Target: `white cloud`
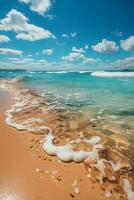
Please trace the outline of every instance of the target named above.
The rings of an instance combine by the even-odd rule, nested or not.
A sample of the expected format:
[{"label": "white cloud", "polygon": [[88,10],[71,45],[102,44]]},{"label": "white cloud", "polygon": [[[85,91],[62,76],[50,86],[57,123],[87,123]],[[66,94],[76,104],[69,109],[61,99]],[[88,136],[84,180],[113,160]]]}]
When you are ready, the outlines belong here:
[{"label": "white cloud", "polygon": [[120,29],[117,29],[114,31],[110,33],[116,36],[121,37],[122,36],[122,32],[120,31],[118,30]]},{"label": "white cloud", "polygon": [[12,63],[20,64],[29,63],[33,62],[34,60],[31,58],[8,58],[8,60],[12,61]]},{"label": "white cloud", "polygon": [[81,59],[85,58],[84,57],[84,55],[78,52],[72,52],[67,56],[63,56],[62,59],[66,61],[75,61]]},{"label": "white cloud", "polygon": [[107,70],[105,69],[110,70],[123,70],[125,69],[132,70],[130,69],[134,70],[134,56],[129,56],[131,57],[126,57],[118,59],[113,62],[108,61],[108,63],[103,63],[104,70]]},{"label": "white cloud", "polygon": [[84,57],[83,62],[83,64],[92,64],[98,62],[100,60],[97,59]]},{"label": "white cloud", "polygon": [[36,61],[40,64],[44,64],[48,63],[48,61],[43,59]]},{"label": "white cloud", "polygon": [[31,41],[34,41],[42,39],[54,38],[54,35],[49,31],[42,28],[29,23],[29,19],[24,15],[20,12],[14,9],[12,9],[6,16],[4,19],[0,20],[0,30],[5,31],[13,31],[17,33],[16,38],[19,39]]},{"label": "white cloud", "polygon": [[43,52],[42,53],[46,55],[52,55],[53,53],[53,49],[45,49],[41,51]]},{"label": "white cloud", "polygon": [[67,34],[62,34],[62,37],[65,38],[69,38],[69,35]]},{"label": "white cloud", "polygon": [[118,67],[122,66],[120,67],[133,67],[134,69],[134,56],[130,57],[127,57],[123,59],[118,59],[114,64],[118,66]]},{"label": "white cloud", "polygon": [[54,20],[56,17],[56,15],[48,14],[44,16],[50,20]]},{"label": "white cloud", "polygon": [[9,37],[4,35],[0,35],[0,43],[7,42],[11,41],[10,40],[10,38]]},{"label": "white cloud", "polygon": [[131,36],[125,40],[121,40],[121,45],[122,49],[124,49],[126,51],[134,51],[134,35]]},{"label": "white cloud", "polygon": [[21,55],[23,52],[24,51],[12,49],[6,48],[0,48],[0,54],[10,54]]},{"label": "white cloud", "polygon": [[[40,60],[32,59],[33,58],[22,57],[24,58],[20,57],[19,58],[17,57],[12,57],[7,59],[9,60],[5,62],[0,62],[0,68],[17,69],[35,70],[56,70],[54,69],[59,68],[59,63],[54,62],[50,62],[44,59]],[[63,66],[62,64],[61,68],[61,70]]]},{"label": "white cloud", "polygon": [[40,14],[41,15],[45,14],[49,9],[51,6],[51,0],[19,0],[20,2],[30,5],[30,8],[31,10],[36,12]]},{"label": "white cloud", "polygon": [[62,37],[65,38],[76,38],[77,36],[77,32],[75,32],[73,33],[68,34],[66,33],[62,34]]},{"label": "white cloud", "polygon": [[106,53],[113,53],[117,51],[118,51],[119,48],[114,41],[111,41],[104,39],[103,38],[102,42],[97,43],[99,44],[93,45],[92,44],[92,48],[94,51]]},{"label": "white cloud", "polygon": [[77,32],[73,32],[75,33],[71,33],[71,37],[74,38],[77,36]]},{"label": "white cloud", "polygon": [[72,52],[85,53],[85,50],[83,48],[79,48],[79,49],[75,47],[72,47]]},{"label": "white cloud", "polygon": [[61,59],[67,62],[68,60],[69,62],[72,61],[80,61],[78,60],[82,61],[83,64],[92,64],[97,62],[101,62],[100,61],[99,59],[90,58],[86,57],[83,53],[85,53],[85,50],[81,49],[83,48],[77,49],[75,46],[74,48],[73,46],[72,51],[69,55],[61,57],[63,58]]}]

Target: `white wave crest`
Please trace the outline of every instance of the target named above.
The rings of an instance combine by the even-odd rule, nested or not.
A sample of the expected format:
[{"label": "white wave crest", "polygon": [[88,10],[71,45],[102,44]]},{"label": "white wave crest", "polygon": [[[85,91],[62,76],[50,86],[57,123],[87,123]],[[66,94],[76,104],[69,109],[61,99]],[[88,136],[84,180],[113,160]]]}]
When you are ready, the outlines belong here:
[{"label": "white wave crest", "polygon": [[69,73],[69,71],[48,71],[45,73],[52,74],[62,74]]},{"label": "white wave crest", "polygon": [[113,72],[99,71],[95,71],[97,72],[92,72],[91,74],[92,76],[105,77],[134,77],[134,72]]},{"label": "white wave crest", "polygon": [[80,73],[81,74],[90,73],[92,71],[48,71],[44,73],[53,74],[61,74],[74,73]]}]

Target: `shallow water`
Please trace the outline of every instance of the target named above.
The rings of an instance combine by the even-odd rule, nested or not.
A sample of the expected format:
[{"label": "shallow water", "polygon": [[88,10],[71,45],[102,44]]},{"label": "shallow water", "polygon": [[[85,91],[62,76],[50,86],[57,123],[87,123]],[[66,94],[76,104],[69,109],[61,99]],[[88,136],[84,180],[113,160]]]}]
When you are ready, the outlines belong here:
[{"label": "shallow water", "polygon": [[[46,98],[51,102],[60,108],[65,107],[71,109],[80,116],[84,116],[84,112],[87,118],[87,113],[92,113],[92,117],[96,119],[99,117],[99,120],[106,123],[112,123],[116,126],[120,124],[121,129],[123,134],[133,134],[134,128],[133,120],[134,118],[134,77],[128,77],[127,73],[128,74],[132,74],[134,72],[127,72],[126,77],[125,74],[126,72],[118,73],[117,77],[111,72],[106,73],[101,73],[101,76],[104,74],[104,77],[100,77],[100,73],[94,76],[89,72],[55,72],[39,72],[11,71],[0,72],[0,78],[9,78],[22,77],[22,82],[24,86],[29,88],[37,92]],[[79,114],[82,112],[83,115]]]},{"label": "shallow water", "polygon": [[[119,195],[130,192],[133,198],[134,193],[131,188],[134,184],[134,155],[134,150],[133,146],[134,140],[133,113],[134,115],[133,108],[134,90],[133,86],[134,78],[108,77],[95,77],[88,73],[60,73],[32,72],[10,73],[4,72],[0,78],[5,80],[0,82],[0,87],[14,94],[15,103],[6,113],[6,121],[8,125],[20,130],[26,130],[35,134],[43,135],[42,148],[47,154],[52,155],[65,162],[84,162],[85,168],[91,172],[90,176],[101,183],[108,189],[110,184],[114,195],[114,190],[119,190]],[[6,78],[10,79],[8,82]],[[126,200],[126,197],[122,198]]]}]

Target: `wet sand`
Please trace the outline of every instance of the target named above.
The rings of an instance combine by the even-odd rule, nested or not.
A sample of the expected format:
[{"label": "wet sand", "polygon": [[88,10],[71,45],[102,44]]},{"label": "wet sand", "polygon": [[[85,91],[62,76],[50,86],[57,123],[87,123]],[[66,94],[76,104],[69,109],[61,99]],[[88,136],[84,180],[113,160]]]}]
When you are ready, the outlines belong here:
[{"label": "wet sand", "polygon": [[7,93],[2,91],[0,94],[0,112],[0,178],[0,199],[3,200],[9,199],[18,200],[53,200],[57,199],[66,200],[72,199],[89,200],[89,199],[96,200],[106,199],[101,189],[101,185],[99,183],[93,184],[90,179],[86,176],[86,172],[85,167],[83,163],[75,164],[77,163],[64,163],[60,161],[55,157],[50,156],[46,155],[44,151],[42,151],[40,141],[42,136],[34,135],[32,133],[21,131],[20,132],[13,128],[8,126],[5,122],[5,116],[4,112],[9,108],[12,102]]},{"label": "wet sand", "polygon": [[[12,199],[14,200],[19,199],[28,200],[32,199],[39,200],[67,199],[90,200],[103,200],[107,199],[114,200],[134,200],[133,184],[134,174],[133,166],[130,165],[131,156],[126,157],[129,145],[126,139],[118,133],[111,136],[103,134],[101,130],[101,123],[100,125],[95,121],[86,120],[83,122],[75,120],[71,123],[67,120],[72,114],[69,109],[63,111],[55,109],[54,105],[49,104],[45,99],[29,90],[21,87],[22,86],[14,81],[5,81],[1,87],[6,89],[0,91],[0,119],[1,124],[0,129],[0,157],[1,161],[0,170],[0,200]],[[66,144],[71,143],[71,160],[68,156],[70,152],[70,149],[64,152]],[[66,154],[67,158],[66,162],[62,162],[63,158]],[[14,94],[13,98],[11,98],[10,94]],[[60,155],[58,150],[56,149],[60,148]],[[5,116],[4,113],[8,110]],[[53,137],[52,142],[50,137]]]}]

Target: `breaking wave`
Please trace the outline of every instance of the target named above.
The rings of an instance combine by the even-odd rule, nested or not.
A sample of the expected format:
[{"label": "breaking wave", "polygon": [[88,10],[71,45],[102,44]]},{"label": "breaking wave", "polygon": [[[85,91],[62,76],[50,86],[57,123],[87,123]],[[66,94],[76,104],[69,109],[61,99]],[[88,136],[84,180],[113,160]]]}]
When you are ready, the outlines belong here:
[{"label": "breaking wave", "polygon": [[91,73],[91,71],[48,71],[44,73],[53,74],[64,74],[77,73],[82,74]]},{"label": "breaking wave", "polygon": [[134,72],[114,72],[100,71],[95,71],[97,72],[92,72],[91,74],[92,76],[105,77],[134,77]]}]

